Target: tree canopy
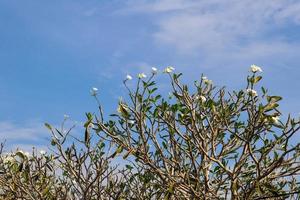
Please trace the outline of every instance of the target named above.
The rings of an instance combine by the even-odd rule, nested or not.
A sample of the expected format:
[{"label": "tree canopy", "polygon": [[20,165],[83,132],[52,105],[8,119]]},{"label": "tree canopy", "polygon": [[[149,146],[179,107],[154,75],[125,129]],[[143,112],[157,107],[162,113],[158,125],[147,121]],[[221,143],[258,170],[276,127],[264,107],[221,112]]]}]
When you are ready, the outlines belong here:
[{"label": "tree canopy", "polygon": [[163,72],[170,80],[171,95],[161,94],[155,79],[160,73],[156,67],[148,78],[144,73],[138,74],[135,86],[127,83],[135,81],[132,76],[127,75],[123,83],[129,95],[118,102],[117,112],[105,117],[97,88],[92,88],[91,93],[98,103],[99,113],[86,113],[85,132],[79,138],[72,135],[72,127],[66,129],[63,122],[61,129],[45,124],[51,133],[51,146],[47,152],[34,150],[30,154],[20,151],[5,153],[2,144],[0,162],[0,199],[178,199],[299,199],[300,145],[294,138],[300,127],[300,120],[281,114],[279,103],[282,97],[270,94],[266,88],[260,86],[262,68],[252,64],[244,89],[228,92],[225,87],[221,88],[214,86],[213,82],[203,75],[191,85],[182,84],[181,73],[175,73],[175,68],[170,66],[165,68]]}]

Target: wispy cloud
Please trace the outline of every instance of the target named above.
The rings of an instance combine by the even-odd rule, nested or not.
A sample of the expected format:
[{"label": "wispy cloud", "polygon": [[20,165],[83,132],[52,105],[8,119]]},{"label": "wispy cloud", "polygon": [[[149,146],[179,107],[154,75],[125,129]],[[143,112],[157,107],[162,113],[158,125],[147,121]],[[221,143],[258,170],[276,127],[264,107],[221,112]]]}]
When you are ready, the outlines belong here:
[{"label": "wispy cloud", "polygon": [[[158,1],[145,1],[134,6],[130,3],[129,12],[135,13],[138,12],[147,13],[153,16],[154,22],[158,28],[154,33],[153,36],[157,44],[169,45],[174,47],[181,53],[188,54],[192,54],[199,50],[203,53],[211,53],[215,51],[223,51],[227,52],[229,50],[237,53],[246,48],[256,48],[255,44],[259,45],[257,41],[262,42],[264,46],[268,45],[273,46],[273,41],[278,44],[284,46],[293,44],[287,42],[288,36],[281,34],[275,34],[275,32],[285,28],[285,24],[293,24],[296,26],[300,21],[300,3],[296,1],[288,1],[284,0],[270,1],[265,0],[261,1],[238,1],[234,0],[226,1],[218,1],[214,0],[210,1],[178,0],[173,1],[167,0],[162,0]],[[278,51],[281,51],[279,47]]]},{"label": "wispy cloud", "polygon": [[[12,150],[20,149],[28,151],[31,151],[33,146],[36,149],[48,149],[50,142],[51,134],[48,129],[44,125],[44,123],[37,121],[29,121],[26,123],[18,124],[11,121],[0,121],[0,142],[5,142],[5,150],[9,151]],[[64,122],[63,131],[69,130],[72,126],[73,128],[70,134],[73,136],[80,137],[82,136],[83,129],[83,122],[76,122],[72,120],[68,120]],[[58,125],[51,125],[61,131],[62,124]]]},{"label": "wispy cloud", "polygon": [[12,150],[18,149],[22,149],[28,151],[32,150],[33,145],[34,146],[39,149],[45,149],[47,144],[49,143],[48,138],[50,138],[50,135],[46,128],[43,125],[43,123],[35,122],[30,122],[24,125],[17,124],[10,121],[1,121],[0,124],[0,142],[4,142],[5,140],[5,149],[9,151]]},{"label": "wispy cloud", "polygon": [[46,129],[42,126],[42,123],[35,123],[37,122],[27,124],[24,126],[19,125],[9,121],[1,121],[0,124],[0,140],[2,141],[6,139],[7,140],[18,140],[22,141],[26,140],[37,141],[42,139],[40,138],[44,138],[49,135],[48,134]]},{"label": "wispy cloud", "polygon": [[198,6],[199,2],[198,0],[198,2],[194,0],[156,0],[150,2],[146,0],[142,1],[130,0],[128,1],[127,2],[127,6],[125,9],[123,8],[121,13],[140,12],[148,13],[159,12],[165,12],[183,10]]}]

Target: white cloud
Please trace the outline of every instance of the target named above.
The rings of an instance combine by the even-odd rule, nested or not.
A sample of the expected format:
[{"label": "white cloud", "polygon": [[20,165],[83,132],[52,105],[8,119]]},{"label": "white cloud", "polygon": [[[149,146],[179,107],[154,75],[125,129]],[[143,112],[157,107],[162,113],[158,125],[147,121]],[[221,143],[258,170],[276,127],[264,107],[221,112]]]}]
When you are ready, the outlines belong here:
[{"label": "white cloud", "polygon": [[[47,150],[50,145],[50,141],[51,135],[50,131],[45,127],[43,122],[37,121],[27,121],[27,123],[23,123],[22,125],[8,121],[0,121],[0,143],[5,141],[5,145],[4,147],[6,151],[17,150],[15,149],[20,149],[28,151],[32,151],[33,146],[38,151],[42,149]],[[69,130],[69,128],[73,127],[72,132],[71,130],[71,135],[77,137],[82,137],[83,127],[84,122],[77,122],[70,120],[64,122],[64,131]],[[62,124],[57,125],[51,125],[58,128],[58,130],[62,130],[61,129]],[[77,125],[74,128],[73,125]]]},{"label": "white cloud", "polygon": [[19,125],[9,121],[1,121],[0,124],[0,142],[4,142],[5,140],[5,149],[9,151],[10,150],[14,150],[18,148],[23,149],[27,151],[32,150],[33,145],[39,149],[44,148],[50,142],[45,138],[50,138],[50,134],[47,129],[43,126],[43,123],[35,122],[31,122],[24,125]]},{"label": "white cloud", "polygon": [[45,133],[48,131],[44,128],[42,122],[41,124],[37,123],[30,123],[24,126],[21,126],[8,121],[1,121],[0,124],[0,139],[1,141],[6,140],[35,140],[33,141],[39,140],[44,137],[47,135]]},{"label": "white cloud", "polygon": [[[268,49],[273,48],[273,42],[277,44],[280,43],[284,46],[289,45],[293,46],[285,41],[286,37],[282,35],[273,34],[277,29],[282,29],[285,24],[292,23],[295,25],[300,22],[300,3],[292,0],[281,0],[271,1],[267,0],[257,1],[246,0],[242,1],[232,0],[227,1],[211,0],[207,1],[181,0],[161,0],[157,1],[145,1],[142,3],[130,4],[130,10],[133,14],[137,12],[150,14],[153,19],[153,23],[157,25],[158,29],[153,34],[154,39],[158,45],[165,45],[175,47],[179,53],[188,54],[193,54],[200,51],[203,54],[211,54],[217,51],[227,52],[229,50],[240,55],[241,50],[246,48],[253,52],[257,47],[269,45]],[[264,41],[264,44],[256,46],[257,42]]]},{"label": "white cloud", "polygon": [[131,0],[133,1],[128,1],[128,6],[126,9],[122,9],[123,14],[124,13],[133,12],[142,12],[146,13],[153,12],[162,12],[175,11],[187,9],[198,5],[197,1],[193,0],[164,0],[152,1],[150,2],[146,0],[142,1]]}]

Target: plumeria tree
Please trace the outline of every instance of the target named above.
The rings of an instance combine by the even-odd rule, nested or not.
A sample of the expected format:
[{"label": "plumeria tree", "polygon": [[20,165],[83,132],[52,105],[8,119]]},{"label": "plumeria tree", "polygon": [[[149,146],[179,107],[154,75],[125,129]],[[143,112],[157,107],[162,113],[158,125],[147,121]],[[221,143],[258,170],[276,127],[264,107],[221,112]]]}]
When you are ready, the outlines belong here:
[{"label": "plumeria tree", "polygon": [[139,73],[134,87],[128,83],[136,80],[128,74],[123,82],[129,97],[119,100],[117,111],[105,120],[97,88],[92,88],[91,93],[99,105],[99,114],[86,113],[87,120],[84,125],[85,131],[81,139],[72,135],[72,128],[67,130],[59,130],[46,123],[46,125],[52,134],[51,153],[35,153],[28,155],[19,151],[14,153],[1,155],[0,164],[0,197],[8,199],[151,199],[299,199],[300,145],[294,138],[300,127],[300,119],[294,119],[290,116],[282,116],[279,107],[281,97],[269,94],[266,88],[259,86],[262,71],[260,67],[252,65],[243,89],[236,91],[227,91],[223,88],[215,87],[212,81],[203,76],[191,86],[182,83],[181,79],[182,73],[176,74],[173,66],[166,67],[162,72],[170,79],[171,97],[160,94],[155,80],[160,71],[153,67],[151,75]]},{"label": "plumeria tree", "polygon": [[169,75],[173,95],[172,99],[167,99],[156,93],[157,87],[154,80],[157,73],[156,67],[148,79],[142,74],[138,75],[137,87],[129,88],[126,83],[132,79],[127,77],[124,82],[129,94],[129,101],[119,101],[118,114],[114,115],[115,119],[107,122],[95,121],[99,134],[104,134],[118,145],[118,153],[124,152],[124,159],[132,157],[136,165],[149,175],[149,186],[157,188],[156,198],[209,199],[242,199],[269,198],[275,196],[289,197],[298,195],[298,180],[297,176],[300,169],[299,162],[299,144],[291,143],[292,136],[300,129],[299,122],[289,116],[284,122],[280,120],[279,102],[282,97],[270,95],[263,86],[258,93],[258,84],[262,77],[258,74],[262,72],[260,67],[252,65],[250,69],[251,73],[247,79],[247,84],[244,90],[228,92],[223,88],[214,87],[212,81],[206,77],[202,76],[200,81],[196,81],[193,90],[180,82],[180,74],[176,74],[173,67],[168,67],[163,71]]}]

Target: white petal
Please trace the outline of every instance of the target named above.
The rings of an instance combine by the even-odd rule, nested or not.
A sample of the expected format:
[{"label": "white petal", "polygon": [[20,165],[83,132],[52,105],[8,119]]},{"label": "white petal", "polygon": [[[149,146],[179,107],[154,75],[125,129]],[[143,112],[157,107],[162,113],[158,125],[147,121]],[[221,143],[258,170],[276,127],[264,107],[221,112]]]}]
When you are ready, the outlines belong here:
[{"label": "white petal", "polygon": [[258,66],[253,64],[253,65],[250,66],[250,71],[254,73],[258,72],[262,72],[262,69]]},{"label": "white petal", "polygon": [[96,96],[98,91],[98,88],[94,87],[90,90],[90,92],[92,96]]},{"label": "white petal", "polygon": [[128,75],[126,76],[126,80],[132,80],[132,76]]},{"label": "white petal", "polygon": [[157,73],[158,69],[154,67],[152,67],[152,73],[155,74]]},{"label": "white petal", "polygon": [[141,78],[146,78],[147,77],[144,73],[140,73],[139,75],[138,73],[138,78],[143,79]]}]

